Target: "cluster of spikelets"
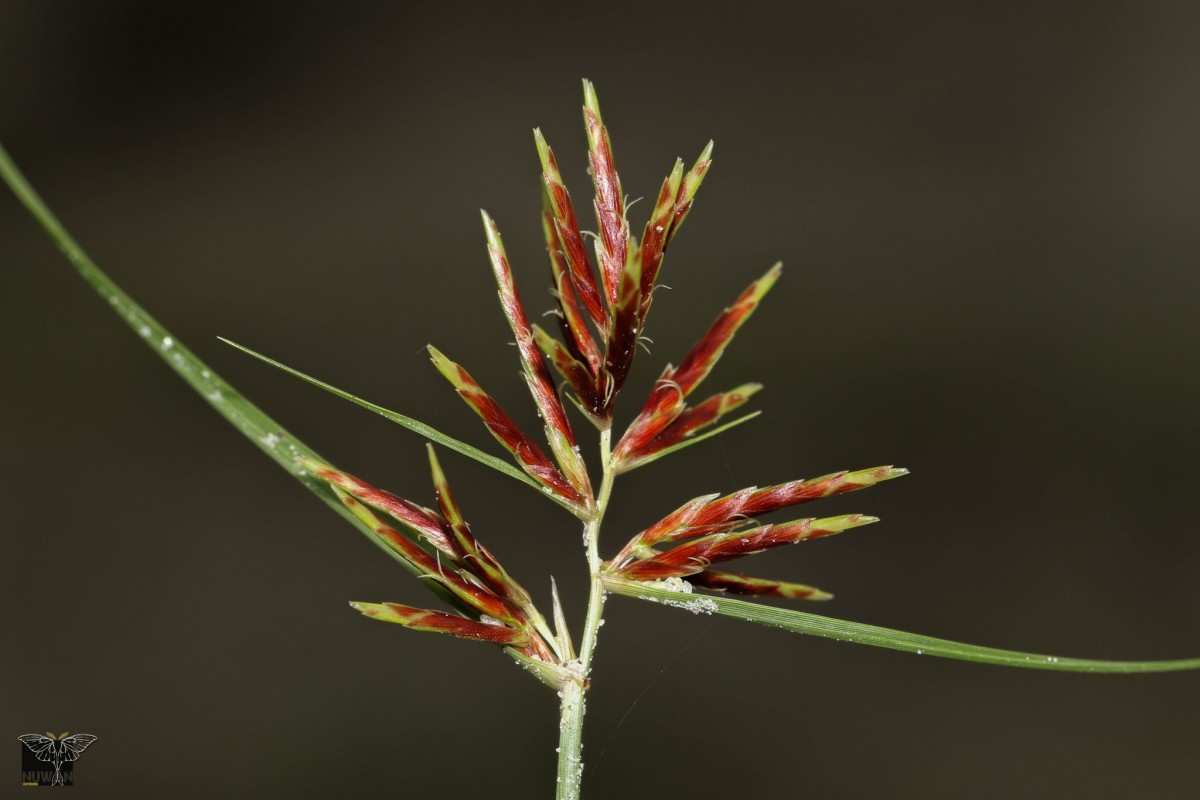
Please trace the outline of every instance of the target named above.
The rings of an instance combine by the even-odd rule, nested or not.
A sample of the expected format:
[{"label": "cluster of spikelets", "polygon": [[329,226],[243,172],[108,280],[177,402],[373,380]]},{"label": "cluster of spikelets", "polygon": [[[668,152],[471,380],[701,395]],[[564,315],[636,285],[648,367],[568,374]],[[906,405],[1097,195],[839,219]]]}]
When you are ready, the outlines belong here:
[{"label": "cluster of spikelets", "polygon": [[[826,536],[878,521],[875,517],[856,514],[754,526],[755,517],[792,505],[860,489],[905,474],[907,470],[886,466],[853,472],[840,472],[814,479],[794,481],[761,489],[754,486],[724,497],[712,494],[693,499],[632,539],[606,567],[611,575],[638,580],[655,580],[687,577],[689,583],[706,589],[798,599],[829,599],[832,595],[812,587],[710,569],[708,565],[726,561],[774,547]],[[678,545],[662,553],[659,545]]]},{"label": "cluster of spikelets", "polygon": [[[550,454],[518,426],[463,367],[430,346],[431,360],[519,465],[550,497],[586,523],[602,513],[559,392],[551,378],[550,364],[560,376],[564,395],[600,432],[611,429],[614,404],[632,365],[667,247],[683,223],[710,165],[711,142],[689,171],[679,159],[661,187],[640,241],[630,234],[624,197],[593,86],[585,81],[584,113],[599,232],[594,238],[595,271],[590,263],[574,207],[553,153],[538,130],[535,135],[545,193],[542,217],[561,341],[530,322],[520,300],[499,232],[491,218],[483,214],[488,250],[502,306],[518,347],[523,374],[542,421]],[[376,619],[503,645],[525,662],[557,667],[575,658],[555,591],[553,631],[533,605],[528,594],[474,537],[455,503],[431,447],[430,454],[439,510],[420,507],[328,466],[310,461],[305,466],[332,486],[343,502],[416,572],[427,579],[457,610],[456,615],[395,604],[354,603],[355,608]],[[781,545],[824,536],[873,522],[875,518],[856,514],[757,526],[756,517],[788,506],[866,487],[905,473],[900,468],[880,467],[694,499],[632,539],[604,568],[605,576],[638,581],[681,579],[704,589],[791,598],[825,599],[831,596],[811,587],[710,569],[710,565]],[[761,387],[750,383],[691,404],[688,400],[781,273],[777,264],[726,308],[677,366],[667,365],[639,413],[612,450],[607,468],[612,475],[626,472],[702,438],[694,436],[740,406]]]},{"label": "cluster of spikelets", "polygon": [[[391,603],[351,603],[361,613],[379,620],[399,623],[411,629],[440,632],[506,646],[527,659],[546,664],[565,664],[572,656],[561,615],[556,620],[560,636],[552,633],[531,600],[529,593],[505,571],[494,556],[475,538],[457,506],[431,445],[429,455],[439,510],[428,509],[374,487],[350,475],[306,458],[304,465],[317,476],[328,481],[341,501],[419,575],[423,577],[458,610],[458,615]],[[400,525],[400,529],[379,518],[377,511]],[[555,591],[555,609],[560,609]]]}]

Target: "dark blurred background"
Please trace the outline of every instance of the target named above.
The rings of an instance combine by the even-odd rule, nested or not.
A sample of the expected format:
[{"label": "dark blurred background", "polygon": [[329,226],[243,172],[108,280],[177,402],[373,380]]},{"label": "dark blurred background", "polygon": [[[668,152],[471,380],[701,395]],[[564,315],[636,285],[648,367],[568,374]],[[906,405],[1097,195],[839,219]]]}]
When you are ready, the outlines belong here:
[{"label": "dark blurred background", "polygon": [[[804,610],[995,646],[1079,656],[1138,659],[1200,656],[1194,485],[1200,476],[1200,323],[1194,310],[1200,291],[1200,7],[1192,3],[744,3],[712,13],[696,5],[446,5],[438,9],[378,3],[2,2],[0,13],[0,140],[94,259],[201,357],[333,462],[422,503],[433,499],[419,437],[238,354],[215,339],[221,334],[495,451],[494,443],[426,361],[427,341],[464,363],[523,423],[534,423],[488,269],[477,208],[496,216],[532,315],[547,309],[533,125],[554,145],[577,204],[588,204],[580,77],[596,80],[626,192],[651,196],[677,154],[690,163],[711,136],[716,163],[664,268],[662,292],[624,405],[626,422],[665,361],[680,357],[721,308],[778,258],[786,273],[704,388],[762,380],[758,421],[620,480],[606,535],[607,552],[692,495],[893,462],[911,468],[911,477],[811,508],[826,515],[859,510],[884,517],[882,525],[758,557],[746,568],[831,589],[837,600]],[[107,310],[6,190],[0,193],[1,394],[0,735],[10,742],[0,795],[17,794],[18,734],[54,729],[100,736],[77,766],[77,797],[550,797],[556,739],[556,697],[487,647],[371,623],[347,608],[348,599],[432,603],[431,596],[230,429]],[[618,599],[609,602],[587,725],[588,798],[727,797],[755,792],[840,798],[1195,797],[1200,675],[1102,677],[1016,671],[850,646]],[[576,523],[506,478],[452,454],[443,460],[474,529],[545,605],[552,572],[578,625],[585,584]],[[630,212],[638,232],[649,199]]]}]

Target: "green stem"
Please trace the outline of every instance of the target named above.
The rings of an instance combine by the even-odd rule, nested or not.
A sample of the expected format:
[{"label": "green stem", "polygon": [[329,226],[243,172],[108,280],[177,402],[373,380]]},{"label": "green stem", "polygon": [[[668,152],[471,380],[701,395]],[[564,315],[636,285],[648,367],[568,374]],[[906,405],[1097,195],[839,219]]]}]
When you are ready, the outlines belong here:
[{"label": "green stem", "polygon": [[576,800],[580,797],[583,765],[581,757],[583,716],[585,712],[585,688],[583,680],[569,680],[559,693],[561,698],[560,715],[560,738],[558,752],[558,771],[556,789],[556,800]]},{"label": "green stem", "polygon": [[603,471],[601,485],[597,498],[595,515],[586,525],[584,535],[590,582],[587,612],[578,661],[573,664],[572,677],[560,692],[560,735],[556,800],[579,800],[583,769],[582,754],[582,732],[590,670],[600,628],[603,623],[603,608],[606,592],[602,579],[598,543],[601,524],[610,499],[615,473],[611,464],[611,429],[603,429],[600,435],[601,458]]},{"label": "green stem", "polygon": [[611,465],[611,429],[604,429],[600,435],[600,445],[603,470],[602,480],[597,499],[596,515],[585,527],[585,542],[590,580],[590,589],[586,620],[581,645],[580,658],[585,676],[590,668],[602,617],[605,588],[601,579],[601,560],[598,549],[600,527],[610,499],[615,473]]}]

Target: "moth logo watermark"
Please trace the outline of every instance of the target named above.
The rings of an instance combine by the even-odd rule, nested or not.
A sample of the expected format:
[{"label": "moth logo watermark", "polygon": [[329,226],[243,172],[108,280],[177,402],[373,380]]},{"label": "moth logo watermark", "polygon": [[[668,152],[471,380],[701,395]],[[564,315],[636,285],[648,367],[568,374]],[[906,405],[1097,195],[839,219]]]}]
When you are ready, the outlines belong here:
[{"label": "moth logo watermark", "polygon": [[99,737],[84,733],[70,735],[67,731],[56,736],[49,732],[45,734],[25,734],[18,737],[22,744],[22,786],[74,786],[73,762]]}]

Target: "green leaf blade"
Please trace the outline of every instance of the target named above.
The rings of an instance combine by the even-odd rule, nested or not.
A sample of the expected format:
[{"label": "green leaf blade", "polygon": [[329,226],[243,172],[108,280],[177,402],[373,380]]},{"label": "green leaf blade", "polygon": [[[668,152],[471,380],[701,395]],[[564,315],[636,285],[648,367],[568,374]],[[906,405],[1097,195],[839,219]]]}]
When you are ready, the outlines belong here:
[{"label": "green leaf blade", "polygon": [[1073,658],[1006,650],[967,644],[860,623],[722,597],[670,590],[654,584],[604,577],[605,587],[613,593],[688,610],[694,613],[714,613],[789,631],[849,642],[944,658],[1014,667],[1071,672],[1129,674],[1200,669],[1200,658],[1151,661],[1118,661]]},{"label": "green leaf blade", "polygon": [[40,224],[81,277],[90,284],[117,316],[157,355],[207,403],[258,448],[392,558],[414,574],[412,566],[390,549],[360,520],[356,518],[335,494],[329,484],[309,472],[302,463],[303,457],[324,461],[319,454],[289,432],[230,385],[137,303],[97,266],[45,204],[0,146],[0,176]]},{"label": "green leaf blade", "polygon": [[[363,407],[424,437],[530,486],[543,493],[542,485],[519,469],[500,459],[445,434],[424,423],[365,400],[297,370],[230,340],[218,337],[223,342],[251,356],[334,395]],[[545,495],[574,513],[576,509],[556,495]]]}]

